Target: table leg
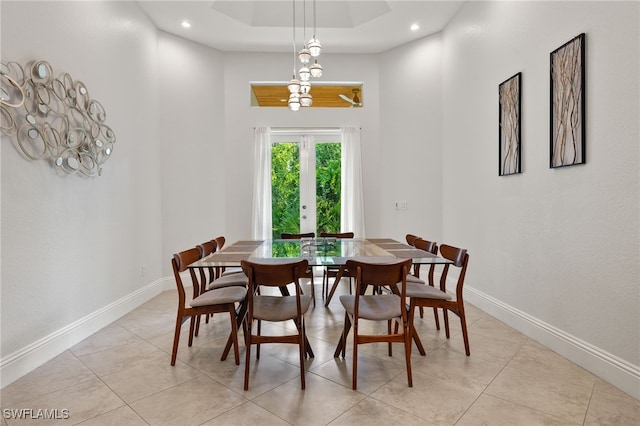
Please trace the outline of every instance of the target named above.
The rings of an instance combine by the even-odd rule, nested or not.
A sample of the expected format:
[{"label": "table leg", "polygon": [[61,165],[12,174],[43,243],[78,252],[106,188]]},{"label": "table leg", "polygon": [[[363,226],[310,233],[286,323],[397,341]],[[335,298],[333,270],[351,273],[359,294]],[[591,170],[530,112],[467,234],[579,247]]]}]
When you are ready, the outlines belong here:
[{"label": "table leg", "polygon": [[325,307],[329,307],[328,306],[334,294],[339,283],[343,276],[345,267],[343,266],[339,268],[338,272],[332,287],[327,298],[325,302]]},{"label": "table leg", "polygon": [[340,356],[345,357],[346,347],[346,340],[349,331],[351,327],[351,323],[349,315],[345,311],[345,325],[336,349],[334,353],[334,359]]},{"label": "table leg", "polygon": [[[236,314],[236,327],[238,331],[243,325],[246,317],[247,311],[247,305],[246,300],[240,304],[238,311]],[[233,344],[232,334],[230,334],[224,349],[223,354],[220,361],[225,361]]]}]

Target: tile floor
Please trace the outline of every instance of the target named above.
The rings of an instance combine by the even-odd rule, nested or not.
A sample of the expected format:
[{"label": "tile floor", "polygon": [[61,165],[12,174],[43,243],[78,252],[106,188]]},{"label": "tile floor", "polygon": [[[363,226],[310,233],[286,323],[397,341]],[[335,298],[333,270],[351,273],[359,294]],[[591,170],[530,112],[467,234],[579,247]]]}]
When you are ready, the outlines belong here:
[{"label": "tile floor", "polygon": [[[458,320],[454,315],[451,340],[446,340],[443,331],[435,330],[432,311],[417,321],[417,327],[428,353],[422,358],[414,347],[412,354],[413,388],[408,388],[402,346],[396,345],[393,358],[386,355],[386,344],[366,345],[360,348],[358,391],[351,391],[351,356],[348,350],[345,360],[332,358],[342,328],[343,314],[337,295],[327,309],[321,302],[307,314],[307,334],[317,357],[306,362],[306,391],[301,391],[296,347],[292,345],[264,345],[259,362],[252,361],[250,391],[243,391],[244,349],[241,345],[241,366],[235,366],[232,355],[225,363],[219,360],[229,329],[228,316],[218,315],[208,324],[204,324],[192,347],[187,346],[187,324],[183,329],[177,364],[171,368],[170,359],[177,293],[166,291],[22,378],[1,390],[2,426],[16,424],[147,425],[365,425],[640,425],[640,402],[476,308],[467,304],[471,357],[465,356]],[[10,409],[57,409],[60,418],[68,411],[70,418],[47,421],[41,419],[17,420],[8,415]],[[319,283],[316,294],[321,297]]]}]

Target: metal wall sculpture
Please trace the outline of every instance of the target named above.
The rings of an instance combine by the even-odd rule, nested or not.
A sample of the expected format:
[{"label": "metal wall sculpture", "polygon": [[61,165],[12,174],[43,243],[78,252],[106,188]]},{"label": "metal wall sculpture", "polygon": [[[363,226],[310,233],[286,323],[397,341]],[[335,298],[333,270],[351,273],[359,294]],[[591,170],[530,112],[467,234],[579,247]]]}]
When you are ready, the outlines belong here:
[{"label": "metal wall sculpture", "polygon": [[550,163],[550,167],[554,168],[581,164],[585,163],[585,138],[586,134],[585,105],[585,34],[582,33],[551,53],[550,58],[550,88],[551,106]]},{"label": "metal wall sculpture", "polygon": [[47,61],[37,60],[23,66],[15,62],[0,63],[0,131],[10,137],[21,154],[29,160],[49,160],[56,169],[69,174],[79,173],[88,176],[102,175],[102,165],[111,157],[116,139],[115,134],[111,128],[105,124],[106,113],[102,105],[96,100],[91,98],[85,84],[81,81],[74,80],[67,72],[55,78],[51,65]]},{"label": "metal wall sculpture", "polygon": [[521,173],[521,73],[517,73],[499,85],[499,176]]}]

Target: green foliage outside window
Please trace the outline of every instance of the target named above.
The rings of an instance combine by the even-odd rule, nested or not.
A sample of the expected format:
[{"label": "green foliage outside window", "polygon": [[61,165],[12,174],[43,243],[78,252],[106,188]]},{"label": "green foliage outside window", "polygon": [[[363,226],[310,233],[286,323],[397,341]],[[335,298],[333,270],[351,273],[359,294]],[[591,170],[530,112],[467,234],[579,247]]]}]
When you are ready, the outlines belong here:
[{"label": "green foliage outside window", "polygon": [[[300,159],[299,145],[295,143],[282,143],[272,146],[272,216],[273,238],[279,238],[281,233],[300,233]],[[339,232],[340,228],[341,149],[341,145],[337,143],[316,143],[316,187],[317,235],[321,232]]]},{"label": "green foliage outside window", "polygon": [[317,221],[317,236],[322,232],[338,233],[340,229],[341,195],[340,193],[341,185],[341,144],[337,143],[318,143],[316,146],[316,199]]}]

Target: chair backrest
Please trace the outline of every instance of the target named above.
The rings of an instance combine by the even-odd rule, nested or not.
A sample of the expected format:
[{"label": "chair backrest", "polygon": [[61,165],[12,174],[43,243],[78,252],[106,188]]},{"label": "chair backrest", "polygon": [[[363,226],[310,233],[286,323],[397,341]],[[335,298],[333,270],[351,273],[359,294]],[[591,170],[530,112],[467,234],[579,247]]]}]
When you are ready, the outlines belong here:
[{"label": "chair backrest", "polygon": [[311,238],[315,238],[315,234],[314,232],[311,232],[307,233],[281,233],[281,239],[292,239]]},{"label": "chair backrest", "polygon": [[[412,264],[412,259],[402,259],[394,262],[386,263],[372,263],[349,259],[346,264],[347,269],[355,276],[356,280],[354,314],[357,318],[359,310],[359,300],[363,292],[362,285],[379,286],[389,286],[394,294],[398,294],[401,307],[400,311],[404,322],[406,319],[406,311],[404,305],[406,298],[406,278]],[[373,297],[388,297],[383,295]]]},{"label": "chair backrest", "polygon": [[[217,243],[215,239],[210,241],[203,243],[197,246],[201,254],[201,259],[217,251]],[[214,267],[207,268],[208,272],[208,279],[205,275],[205,268],[201,268],[200,272],[201,276],[201,283],[210,283],[216,278],[215,269]]]},{"label": "chair backrest", "polygon": [[217,250],[217,243],[215,239],[214,240],[208,241],[197,246],[199,248],[201,253],[201,257],[205,257],[213,253]]},{"label": "chair backrest", "polygon": [[456,296],[457,300],[462,300],[462,289],[465,277],[469,259],[469,255],[467,250],[444,244],[440,245],[440,253],[442,257],[453,262],[452,264],[445,264],[440,281],[440,288],[442,291],[446,291],[446,283],[448,271],[451,266],[460,268],[458,279],[456,286]]},{"label": "chair backrest", "polygon": [[[418,237],[414,239],[414,247],[418,249],[426,251],[435,255],[437,255],[438,251],[438,247],[436,243],[431,241],[425,240]],[[429,268],[428,279],[429,285],[434,286],[434,282],[435,264],[431,264]],[[414,274],[418,277],[420,273],[421,265],[417,264],[414,267]]]},{"label": "chair backrest", "polygon": [[294,282],[299,289],[298,279],[302,277],[308,268],[308,262],[305,258],[300,260],[272,263],[258,263],[245,260],[241,262],[242,269],[249,279],[249,283],[254,286],[261,285],[276,287],[281,287]]},{"label": "chair backrest", "polygon": [[[174,254],[172,261],[172,266],[179,297],[180,306],[184,306],[186,297],[184,285],[180,274],[186,270],[189,265],[197,261],[201,258],[199,247],[196,247]],[[193,287],[193,298],[196,298],[199,294],[200,286],[194,269],[189,269]]]},{"label": "chair backrest", "polygon": [[414,243],[415,239],[419,238],[421,238],[417,236],[412,234],[406,234],[406,240],[408,245],[414,246]]},{"label": "chair backrest", "polygon": [[219,236],[215,238],[215,240],[217,244],[217,250],[221,250],[223,247],[226,241],[225,237],[223,236]]},{"label": "chair backrest", "polygon": [[[373,263],[357,260],[349,259],[346,264],[347,268],[353,273],[356,278],[358,288],[361,283],[373,286],[384,286],[393,285],[402,282],[406,282],[406,277],[412,264],[412,259],[402,259],[397,261],[386,263]],[[361,292],[356,291],[356,295]]]},{"label": "chair backrest", "polygon": [[335,238],[346,239],[350,238],[354,238],[354,232],[333,233],[322,232],[319,237]]}]

